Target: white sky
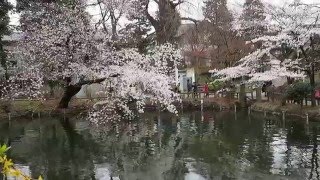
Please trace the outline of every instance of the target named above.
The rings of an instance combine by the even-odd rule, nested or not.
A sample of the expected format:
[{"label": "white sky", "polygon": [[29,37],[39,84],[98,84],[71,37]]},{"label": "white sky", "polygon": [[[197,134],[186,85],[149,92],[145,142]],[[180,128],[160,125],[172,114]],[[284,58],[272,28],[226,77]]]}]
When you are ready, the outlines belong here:
[{"label": "white sky", "polygon": [[[186,0],[188,1],[179,7],[182,16],[185,17],[191,17],[197,19],[201,19],[203,18],[202,11],[203,4],[203,0]],[[241,11],[241,7],[245,1],[246,0],[228,0],[228,5],[231,10],[236,11]],[[275,5],[280,5],[280,6],[287,2],[292,2],[295,0],[261,0],[264,2],[269,3]],[[19,21],[19,15],[12,13],[10,15],[11,21],[11,25],[17,25]],[[302,2],[307,3],[320,3],[320,0],[301,0]],[[92,13],[90,14],[98,14],[100,13],[95,11],[99,9],[93,9],[89,11]],[[10,0],[8,1],[15,5],[16,0]],[[151,12],[153,8],[156,8],[151,6]]]},{"label": "white sky", "polygon": [[[203,0],[188,0],[188,3],[187,3],[180,7],[181,11],[181,13],[183,16],[187,16],[192,17],[198,19],[202,19],[203,17],[202,10],[203,4]],[[243,3],[244,5],[245,0],[227,0],[228,2],[228,8],[234,11],[241,11],[242,7]],[[285,4],[286,3],[290,3],[294,1],[295,0],[262,0],[263,2],[275,5],[281,6]],[[301,2],[306,3],[320,3],[320,0],[301,0]]]}]

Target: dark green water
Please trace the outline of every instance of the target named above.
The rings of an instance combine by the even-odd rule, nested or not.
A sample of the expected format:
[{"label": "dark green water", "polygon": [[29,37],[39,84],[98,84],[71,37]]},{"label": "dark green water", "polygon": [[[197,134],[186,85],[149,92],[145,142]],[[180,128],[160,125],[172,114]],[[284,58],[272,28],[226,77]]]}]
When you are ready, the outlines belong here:
[{"label": "dark green water", "polygon": [[9,142],[12,148],[8,154],[19,166],[25,172],[35,177],[41,174],[48,180],[76,180],[81,179],[89,180],[93,179],[106,180],[112,179],[131,180],[198,180],[209,179],[226,180],[233,179],[256,180],[262,179],[279,180],[294,179],[298,180],[309,179],[320,179],[319,156],[320,124],[314,122],[307,125],[301,120],[289,120],[283,121],[278,118],[264,118],[259,115],[234,114],[229,112],[220,113],[208,112],[202,113],[194,112],[184,114],[179,117],[173,117],[168,114],[147,114],[138,121],[134,122],[108,126],[104,132],[99,131],[90,127],[87,121],[80,118],[68,119],[60,119],[46,118],[30,120],[19,119],[9,122],[5,120],[0,120],[0,142]]}]

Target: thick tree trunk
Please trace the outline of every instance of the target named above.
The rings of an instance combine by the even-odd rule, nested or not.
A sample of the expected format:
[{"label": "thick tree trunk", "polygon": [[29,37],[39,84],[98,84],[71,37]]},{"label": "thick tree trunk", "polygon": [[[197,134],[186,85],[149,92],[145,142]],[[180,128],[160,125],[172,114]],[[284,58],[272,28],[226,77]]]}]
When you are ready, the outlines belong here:
[{"label": "thick tree trunk", "polygon": [[118,39],[117,30],[117,24],[118,22],[116,17],[115,16],[114,12],[112,10],[110,13],[111,20],[112,34],[112,40],[116,40]]},{"label": "thick tree trunk", "polygon": [[69,104],[69,103],[74,95],[75,95],[80,91],[82,86],[80,85],[70,85],[65,88],[64,94],[62,98],[59,103],[58,107],[56,107],[60,109],[64,109],[68,108]]},{"label": "thick tree trunk", "polygon": [[158,45],[159,44],[163,44],[169,42],[169,43],[173,43],[175,42],[177,33],[179,28],[181,24],[181,18],[179,13],[177,9],[177,6],[184,2],[180,1],[176,3],[172,2],[174,1],[164,0],[159,0],[158,2],[157,0],[158,8],[158,18],[155,19],[155,18],[150,15],[148,11],[149,3],[148,1],[145,11],[146,9],[146,14],[148,19],[154,28],[156,32],[156,37]]},{"label": "thick tree trunk", "polygon": [[[64,92],[64,94],[62,98],[59,103],[57,108],[60,109],[64,109],[68,108],[69,103],[74,95],[76,95],[81,89],[83,85],[90,85],[96,83],[100,83],[107,79],[105,78],[101,78],[97,79],[84,81],[82,81],[74,85],[70,85],[66,86],[66,88]],[[110,76],[108,77],[115,77],[119,76],[119,74],[115,74]],[[68,82],[66,83],[70,83],[70,79],[66,81]]]}]

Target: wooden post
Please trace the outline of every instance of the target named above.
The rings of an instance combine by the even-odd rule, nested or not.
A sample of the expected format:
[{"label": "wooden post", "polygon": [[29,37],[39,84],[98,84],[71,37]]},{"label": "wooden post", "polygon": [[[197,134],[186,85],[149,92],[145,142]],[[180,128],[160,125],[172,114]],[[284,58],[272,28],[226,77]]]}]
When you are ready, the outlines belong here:
[{"label": "wooden post", "polygon": [[251,99],[253,100],[254,99],[253,90],[251,88]]}]

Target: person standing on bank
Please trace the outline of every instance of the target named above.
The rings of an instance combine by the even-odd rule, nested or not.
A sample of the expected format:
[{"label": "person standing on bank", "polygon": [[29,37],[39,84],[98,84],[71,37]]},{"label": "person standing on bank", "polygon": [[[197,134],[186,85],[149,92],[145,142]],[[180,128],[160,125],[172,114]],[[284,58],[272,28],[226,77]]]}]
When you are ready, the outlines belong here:
[{"label": "person standing on bank", "polygon": [[209,97],[209,87],[207,82],[206,82],[203,88],[204,96],[205,97]]},{"label": "person standing on bank", "polygon": [[193,86],[193,98],[198,97],[198,84],[197,86],[196,82],[194,82],[192,88]]},{"label": "person standing on bank", "polygon": [[191,93],[193,85],[192,87],[192,84],[188,78],[187,82],[187,86],[188,96],[188,98],[190,93]]}]

